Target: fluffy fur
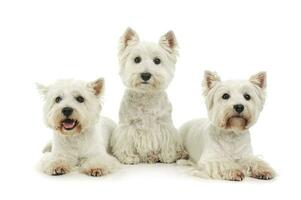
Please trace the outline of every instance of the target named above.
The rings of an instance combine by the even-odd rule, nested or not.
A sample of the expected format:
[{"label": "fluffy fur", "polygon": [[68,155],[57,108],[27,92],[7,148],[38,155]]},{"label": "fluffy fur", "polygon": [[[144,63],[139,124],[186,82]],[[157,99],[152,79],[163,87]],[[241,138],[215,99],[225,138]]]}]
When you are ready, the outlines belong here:
[{"label": "fluffy fur", "polygon": [[[123,164],[136,164],[140,162],[146,162],[150,163],[159,162],[169,163],[174,162],[181,156],[182,148],[180,144],[180,138],[173,124],[171,114],[172,110],[172,106],[165,91],[174,75],[177,53],[177,43],[174,33],[171,31],[161,37],[158,44],[146,42],[141,42],[137,33],[129,27],[120,40],[119,58],[120,66],[120,75],[123,82],[127,88],[125,92],[121,103],[119,115],[119,124],[113,133],[111,143],[113,153]],[[143,79],[143,73],[148,74],[149,78]]]},{"label": "fluffy fur", "polygon": [[119,166],[119,162],[113,156],[109,155],[108,151],[110,136],[116,125],[112,120],[99,116],[102,107],[100,101],[104,86],[104,79],[99,79],[90,83],[80,81],[70,80],[60,80],[49,86],[38,85],[39,90],[45,98],[44,111],[44,117],[46,125],[53,130],[53,139],[51,143],[46,146],[44,150],[45,154],[41,162],[41,168],[44,173],[51,175],[62,175],[70,172],[73,168],[78,167],[81,172],[93,176],[100,176],[111,172]]},{"label": "fluffy fur", "polygon": [[182,137],[184,146],[189,153],[190,161],[186,162],[182,160],[178,162],[195,166],[194,175],[206,178],[223,179],[227,180],[240,181],[246,176],[267,180],[273,178],[275,174],[274,170],[266,163],[253,155],[250,138],[250,134],[248,130],[257,120],[265,102],[266,76],[265,72],[258,73],[247,80],[238,81],[234,80],[228,81],[221,81],[217,74],[206,70],[203,83],[204,93],[209,119],[201,119],[193,120],[183,125],[180,129],[180,133]]}]

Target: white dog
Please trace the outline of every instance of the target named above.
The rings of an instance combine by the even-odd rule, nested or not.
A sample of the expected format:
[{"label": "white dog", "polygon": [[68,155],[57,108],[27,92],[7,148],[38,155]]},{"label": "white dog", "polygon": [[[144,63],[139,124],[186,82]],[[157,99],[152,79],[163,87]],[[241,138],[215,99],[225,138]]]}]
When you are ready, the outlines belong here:
[{"label": "white dog", "polygon": [[[204,93],[209,119],[203,119],[193,120],[183,125],[180,130],[184,146],[189,154],[190,160],[186,164],[191,164],[198,169],[194,171],[197,176],[209,178],[230,180],[239,181],[243,180],[245,176],[248,176],[260,179],[272,179],[275,175],[273,169],[266,163],[253,155],[250,139],[250,135],[248,129],[256,122],[265,102],[266,73],[262,72],[252,76],[249,80],[241,81],[221,81],[217,74],[206,70],[203,83]],[[185,164],[186,163],[182,159],[179,163]]]},{"label": "white dog", "polygon": [[80,171],[91,176],[100,176],[111,172],[118,167],[119,163],[114,157],[108,154],[108,148],[110,135],[116,126],[114,122],[107,118],[99,117],[100,112],[102,107],[100,103],[100,98],[102,94],[104,85],[103,79],[99,79],[90,83],[72,80],[61,80],[52,85],[48,86],[38,85],[38,88],[45,98],[44,113],[44,118],[47,126],[53,129],[53,140],[51,145],[46,148],[46,152],[41,162],[42,171],[50,175],[61,175],[70,172],[74,166],[79,167]]},{"label": "white dog", "polygon": [[158,44],[155,43],[141,42],[136,32],[129,27],[121,38],[119,54],[120,70],[120,75],[123,82],[127,88],[122,101],[119,114],[120,121],[112,136],[111,144],[113,153],[122,163],[129,164],[135,164],[141,162],[153,163],[158,162],[169,163],[174,162],[181,156],[182,150],[178,133],[173,124],[171,114],[172,110],[172,106],[165,91],[174,75],[177,53],[177,43],[174,33],[171,31],[162,36]]}]

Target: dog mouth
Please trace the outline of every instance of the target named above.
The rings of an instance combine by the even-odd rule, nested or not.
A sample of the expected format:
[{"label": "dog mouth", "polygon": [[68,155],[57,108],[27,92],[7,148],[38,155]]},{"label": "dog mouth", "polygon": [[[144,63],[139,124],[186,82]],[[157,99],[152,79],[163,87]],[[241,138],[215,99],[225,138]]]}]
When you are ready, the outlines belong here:
[{"label": "dog mouth", "polygon": [[247,125],[248,125],[249,121],[246,117],[239,115],[235,115],[230,117],[227,119],[226,127],[229,128],[233,128],[246,129]]},{"label": "dog mouth", "polygon": [[71,119],[66,119],[62,121],[61,124],[61,125],[63,129],[68,131],[72,130],[77,126],[79,122],[77,120]]},{"label": "dog mouth", "polygon": [[149,82],[147,81],[142,81],[141,84],[149,84]]}]

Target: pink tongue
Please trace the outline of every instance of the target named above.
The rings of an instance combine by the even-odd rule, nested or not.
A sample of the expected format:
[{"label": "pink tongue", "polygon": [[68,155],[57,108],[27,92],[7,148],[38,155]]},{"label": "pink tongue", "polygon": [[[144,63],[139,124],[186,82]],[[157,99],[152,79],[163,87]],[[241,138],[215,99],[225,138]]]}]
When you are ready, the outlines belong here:
[{"label": "pink tongue", "polygon": [[75,121],[71,122],[63,122],[63,124],[64,128],[69,129],[73,128],[75,125]]}]

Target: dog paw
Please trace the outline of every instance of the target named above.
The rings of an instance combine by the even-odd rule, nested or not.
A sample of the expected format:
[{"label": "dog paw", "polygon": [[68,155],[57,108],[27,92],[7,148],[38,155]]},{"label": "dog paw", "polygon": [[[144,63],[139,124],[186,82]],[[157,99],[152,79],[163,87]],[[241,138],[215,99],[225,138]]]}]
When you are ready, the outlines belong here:
[{"label": "dog paw", "polygon": [[189,155],[187,151],[184,149],[179,150],[177,151],[177,155],[178,159],[183,159],[188,160],[189,159]]},{"label": "dog paw", "polygon": [[159,162],[159,159],[158,154],[157,154],[153,152],[152,152],[148,154],[147,157],[147,163],[155,163]]},{"label": "dog paw", "polygon": [[172,163],[173,163],[178,159],[176,158],[171,157],[169,158],[162,158],[161,157],[160,162],[165,163],[169,163],[167,164]]},{"label": "dog paw", "polygon": [[162,152],[160,158],[159,156],[160,162],[165,163],[174,163],[177,159],[177,155],[175,154],[162,154]]},{"label": "dog paw", "polygon": [[125,164],[130,165],[138,164],[140,162],[140,158],[137,156],[129,156],[125,157],[125,158],[121,160],[120,159],[121,163]]},{"label": "dog paw", "polygon": [[91,176],[94,177],[98,177],[108,174],[107,170],[106,170],[102,168],[92,168],[88,170],[86,170],[86,174]]},{"label": "dog paw", "polygon": [[63,175],[69,172],[69,171],[68,167],[64,166],[57,166],[53,168],[51,175],[56,176],[58,176]]},{"label": "dog paw", "polygon": [[267,170],[256,170],[252,172],[251,177],[258,179],[265,180],[269,180],[274,178],[274,172]]},{"label": "dog paw", "polygon": [[226,177],[225,178],[226,180],[235,181],[242,181],[245,177],[244,173],[242,171],[238,170],[229,170],[227,173]]}]

